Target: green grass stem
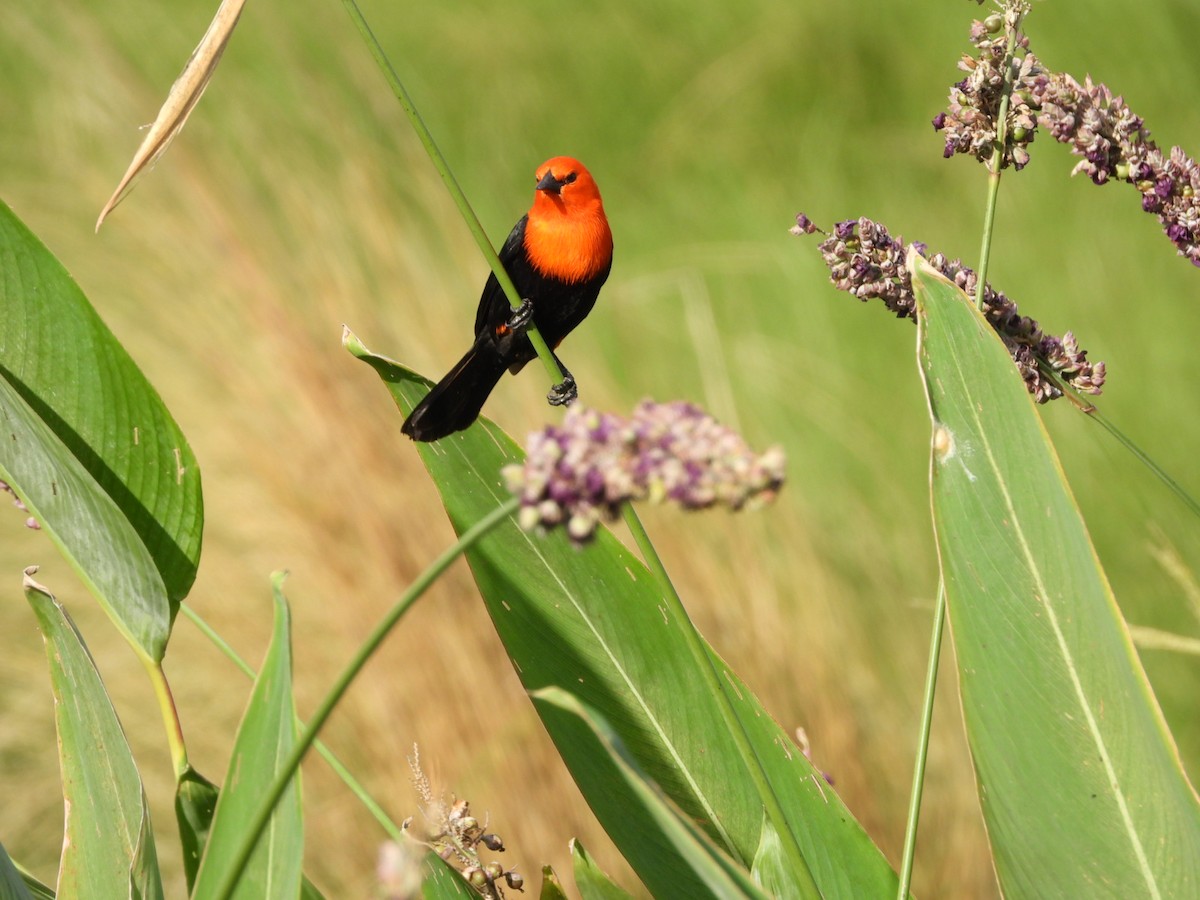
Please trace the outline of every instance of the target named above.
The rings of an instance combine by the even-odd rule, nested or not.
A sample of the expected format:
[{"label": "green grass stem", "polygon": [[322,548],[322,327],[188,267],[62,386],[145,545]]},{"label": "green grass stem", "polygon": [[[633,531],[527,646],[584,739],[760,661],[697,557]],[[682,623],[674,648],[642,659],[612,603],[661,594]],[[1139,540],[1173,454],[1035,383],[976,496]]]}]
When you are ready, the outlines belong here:
[{"label": "green grass stem", "polygon": [[[910,888],[931,727],[946,609],[944,582],[939,580],[927,673],[922,704],[922,712],[906,826],[898,895],[901,900],[907,896]],[[992,155],[987,168],[987,191],[974,301],[977,309],[983,313],[985,293],[1007,134],[1007,120],[1013,85],[1013,61],[1023,14],[1018,8],[1020,2],[1010,2],[1005,16],[1006,48],[1004,63],[1004,82],[997,118],[997,133]]]},{"label": "green grass stem", "polygon": [[914,768],[897,896],[899,900],[907,898],[910,890],[924,781],[934,707],[935,690],[938,676],[946,610],[946,599],[944,582],[939,579],[923,700],[919,739]]},{"label": "green grass stem", "polygon": [[276,806],[320,731],[354,680],[397,623],[442,573],[467,550],[516,511],[520,500],[511,498],[463,533],[457,542],[445,551],[418,576],[406,592],[374,629],[335,682],[310,719],[307,727],[283,762],[251,822],[240,846],[216,893],[217,900],[227,900],[232,894]]},{"label": "green grass stem", "polygon": [[[988,165],[988,185],[975,296],[976,307],[983,312],[983,300],[987,279],[996,210],[1008,129],[1007,121],[1013,85],[1013,62],[1022,16],[1011,10],[1006,10],[1006,49],[1004,61],[1004,82],[997,117],[997,133],[992,155]],[[1010,7],[1017,5],[1010,2]]]},{"label": "green grass stem", "polygon": [[[342,0],[343,4],[416,132],[418,137],[443,181],[462,217],[514,310],[521,305],[522,299],[499,258],[482,225],[405,87],[359,8],[354,0]],[[549,347],[535,325],[531,323],[526,333],[554,385],[562,382],[565,377]]]},{"label": "green grass stem", "polygon": [[166,730],[175,777],[177,781],[189,770],[189,762],[180,718],[171,690],[161,663],[139,653],[139,657],[142,659],[154,689]]},{"label": "green grass stem", "polygon": [[[315,740],[314,748],[393,840],[400,840],[403,836],[400,828],[370,795],[367,790],[333,752],[329,747],[320,740]],[[243,660],[215,629],[185,602],[181,606],[181,612],[240,670],[252,680],[258,675],[249,664]],[[297,726],[302,731],[308,726],[297,716]]]}]

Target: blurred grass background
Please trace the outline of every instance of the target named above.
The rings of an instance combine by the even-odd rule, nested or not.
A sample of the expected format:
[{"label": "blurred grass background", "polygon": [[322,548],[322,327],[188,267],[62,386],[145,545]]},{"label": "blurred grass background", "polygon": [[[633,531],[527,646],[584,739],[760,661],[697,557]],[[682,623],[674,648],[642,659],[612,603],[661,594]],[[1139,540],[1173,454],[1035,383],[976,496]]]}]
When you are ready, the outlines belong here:
[{"label": "blurred grass background", "polygon": [[[594,314],[562,348],[588,403],[625,410],[643,396],[697,400],[762,445],[780,441],[790,456],[790,485],[774,508],[740,518],[647,511],[645,519],[699,625],[787,728],[805,728],[816,760],[894,863],[899,855],[936,571],[927,500],[928,419],[913,357],[915,329],[832,291],[814,244],[786,233],[799,210],[823,224],[864,214],[974,265],[984,193],[983,169],[965,159],[945,160],[929,121],[944,104],[975,4],[634,3],[617,0],[586,10],[535,0],[507,10],[475,0],[435,4],[364,3],[364,9],[496,243],[529,203],[535,165],[560,152],[584,159],[600,183],[617,240],[615,269]],[[212,1],[0,6],[0,194],[62,260],[161,393],[191,441],[203,470],[207,518],[202,570],[189,602],[256,663],[270,624],[269,571],[291,569],[300,712],[308,711],[373,622],[452,534],[382,386],[338,346],[343,321],[373,347],[437,377],[466,348],[485,265],[339,3],[251,4],[204,99],[176,144],[97,235],[93,221],[216,7]],[[572,835],[631,889],[636,886],[556,760],[461,565],[404,622],[333,722],[326,736],[398,820],[417,811],[406,760],[414,740],[434,781],[487,814],[528,879],[547,861],[566,874]],[[1186,488],[1197,494],[1199,273],[1178,257],[1129,189],[1071,180],[1067,151],[1042,138],[1026,171],[1003,182],[991,281],[1056,334],[1071,329],[1111,373],[1102,408]],[[42,645],[20,591],[20,568],[34,562],[78,620],[116,701],[148,783],[163,862],[182,893],[167,753],[151,692],[137,663],[48,544],[11,512],[1,549],[0,842],[51,882],[60,846],[62,809]],[[1098,428],[1063,401],[1043,411],[1118,598],[1130,622],[1196,635],[1184,588],[1200,549],[1196,519]],[[1095,76],[1123,94],[1160,140],[1200,154],[1200,122],[1179,86],[1200,81],[1200,11],[1186,0],[1150,0],[1131,26],[1120,4],[1037,4],[1026,29],[1047,67]],[[937,713],[914,888],[924,897],[995,897],[951,676],[946,677]],[[248,684],[182,619],[167,658],[195,766],[220,779]],[[342,787],[317,763],[306,767],[308,873],[334,897],[370,895],[379,830]],[[1200,773],[1199,666],[1194,658],[1146,650],[1143,658],[1193,779]],[[539,369],[497,389],[486,412],[517,435],[549,419]]]}]

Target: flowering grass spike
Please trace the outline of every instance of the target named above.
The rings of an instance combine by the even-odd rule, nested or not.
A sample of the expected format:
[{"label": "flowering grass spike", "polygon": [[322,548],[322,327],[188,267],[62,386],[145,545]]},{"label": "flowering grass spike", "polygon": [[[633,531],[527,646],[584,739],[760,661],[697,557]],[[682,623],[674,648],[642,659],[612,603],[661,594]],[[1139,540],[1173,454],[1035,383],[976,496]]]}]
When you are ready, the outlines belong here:
[{"label": "flowering grass spike", "polygon": [[[864,217],[839,223],[819,246],[834,286],[864,301],[878,297],[897,317],[915,319],[915,297],[905,261],[908,247],[900,237],[892,237],[884,226]],[[1070,331],[1060,338],[1045,334],[1035,320],[1019,314],[1016,304],[986,284],[983,296],[985,316],[1001,337],[1036,401],[1042,403],[1062,396],[1062,391],[1043,372],[1051,371],[1079,392],[1100,394],[1106,375],[1104,362],[1091,363]],[[916,241],[917,250],[936,269],[973,297],[977,281],[976,273],[957,260],[949,261],[941,254],[930,255],[925,244]],[[802,213],[792,231],[797,234],[810,234],[821,231]]]},{"label": "flowering grass spike", "polygon": [[[1143,211],[1156,215],[1163,230],[1179,254],[1200,268],[1200,166],[1178,145],[1165,153],[1157,147],[1143,121],[1103,83],[1094,83],[1088,75],[1082,84],[1069,74],[1048,72],[1028,48],[1028,38],[1018,32],[1015,37],[1017,56],[1008,62],[1012,80],[1002,167],[1023,168],[1029,161],[1028,147],[1040,127],[1082,159],[1071,174],[1084,173],[1097,185],[1119,180],[1134,185],[1140,193]],[[970,40],[978,48],[978,56],[964,56],[958,65],[969,74],[951,88],[948,109],[933,118],[934,129],[945,133],[944,157],[966,152],[985,164],[990,159],[999,130],[999,116],[1008,56],[1003,17],[995,16],[971,24]],[[1004,16],[1020,15],[1022,3],[1011,3]]]},{"label": "flowering grass spike", "polygon": [[[1028,52],[1028,38],[1018,32],[1014,38],[1014,51],[1025,51],[1010,60],[1003,18],[998,15],[972,23],[970,39],[980,51],[977,57],[964,55],[958,66],[968,75],[951,87],[948,112],[939,113],[933,121],[934,129],[945,133],[944,157],[949,158],[958,153],[969,153],[981,162],[990,162],[999,133],[999,115],[1005,90],[1006,65],[1011,67],[1011,84],[1005,131],[1005,146],[1000,167],[1022,168],[1030,161],[1027,146],[1034,138],[1037,123],[1035,106],[1031,105],[1034,88],[1045,75],[1035,55]],[[1023,4],[1014,4],[1005,16],[1015,17],[1014,28],[1024,11]]]},{"label": "flowering grass spike", "polygon": [[381,851],[378,875],[382,895],[388,900],[401,900],[418,895],[422,879],[416,878],[417,892],[409,890],[411,870],[415,866],[419,876],[421,869],[421,858],[411,852],[415,846],[430,849],[457,870],[474,891],[488,900],[505,900],[505,887],[523,892],[524,878],[514,869],[494,860],[488,861],[480,856],[481,847],[496,854],[506,851],[501,836],[488,830],[487,821],[480,822],[472,813],[469,802],[437,795],[421,767],[418,749],[415,744],[409,761],[414,787],[421,799],[423,823],[417,824],[410,816],[402,825],[404,841],[385,844]]},{"label": "flowering grass spike", "polygon": [[1178,253],[1200,268],[1200,166],[1179,146],[1174,147],[1165,155],[1150,138],[1141,118],[1131,111],[1120,96],[1114,96],[1106,85],[1093,83],[1089,76],[1082,85],[1068,74],[1051,76],[1039,90],[1041,110],[1039,121],[1059,142],[1069,144],[1074,154],[1082,158],[1071,174],[1083,172],[1097,185],[1113,179],[1133,184],[1141,194],[1143,211],[1156,215],[1166,235],[1176,247]]},{"label": "flowering grass spike", "polygon": [[686,509],[701,509],[720,504],[733,509],[761,505],[773,499],[784,481],[785,456],[778,446],[756,455],[738,434],[722,425],[697,406],[683,402],[661,404],[643,400],[629,418],[572,406],[560,426],[550,426],[530,437],[525,464],[506,467],[503,473],[510,491],[522,500],[518,523],[526,530],[565,525],[570,538],[579,544],[591,539],[601,518],[615,519],[623,503],[636,500],[673,501]]}]

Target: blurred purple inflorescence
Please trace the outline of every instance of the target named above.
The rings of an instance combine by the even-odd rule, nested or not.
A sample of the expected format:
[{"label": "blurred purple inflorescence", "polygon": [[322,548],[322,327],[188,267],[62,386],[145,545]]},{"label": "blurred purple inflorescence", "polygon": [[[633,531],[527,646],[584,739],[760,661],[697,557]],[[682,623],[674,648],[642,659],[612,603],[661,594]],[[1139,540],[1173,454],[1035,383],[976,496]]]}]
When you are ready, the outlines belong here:
[{"label": "blurred purple inflorescence", "polygon": [[643,400],[628,418],[572,405],[560,426],[550,426],[530,436],[525,464],[506,467],[503,473],[510,491],[521,499],[518,523],[527,530],[565,525],[570,538],[578,544],[590,540],[601,517],[615,518],[622,504],[634,500],[673,501],[686,509],[700,509],[720,504],[736,509],[768,503],[780,489],[784,478],[785,455],[778,446],[756,455],[740,436],[689,402],[661,404]]}]

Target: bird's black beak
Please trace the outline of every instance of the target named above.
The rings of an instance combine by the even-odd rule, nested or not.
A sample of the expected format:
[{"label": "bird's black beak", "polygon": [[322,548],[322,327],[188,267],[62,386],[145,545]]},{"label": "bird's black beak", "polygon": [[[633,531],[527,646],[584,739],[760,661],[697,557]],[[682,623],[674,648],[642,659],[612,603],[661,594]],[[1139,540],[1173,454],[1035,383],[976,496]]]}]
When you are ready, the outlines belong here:
[{"label": "bird's black beak", "polygon": [[556,195],[560,193],[565,182],[556,179],[552,171],[547,171],[545,175],[539,180],[536,186],[536,190]]}]

